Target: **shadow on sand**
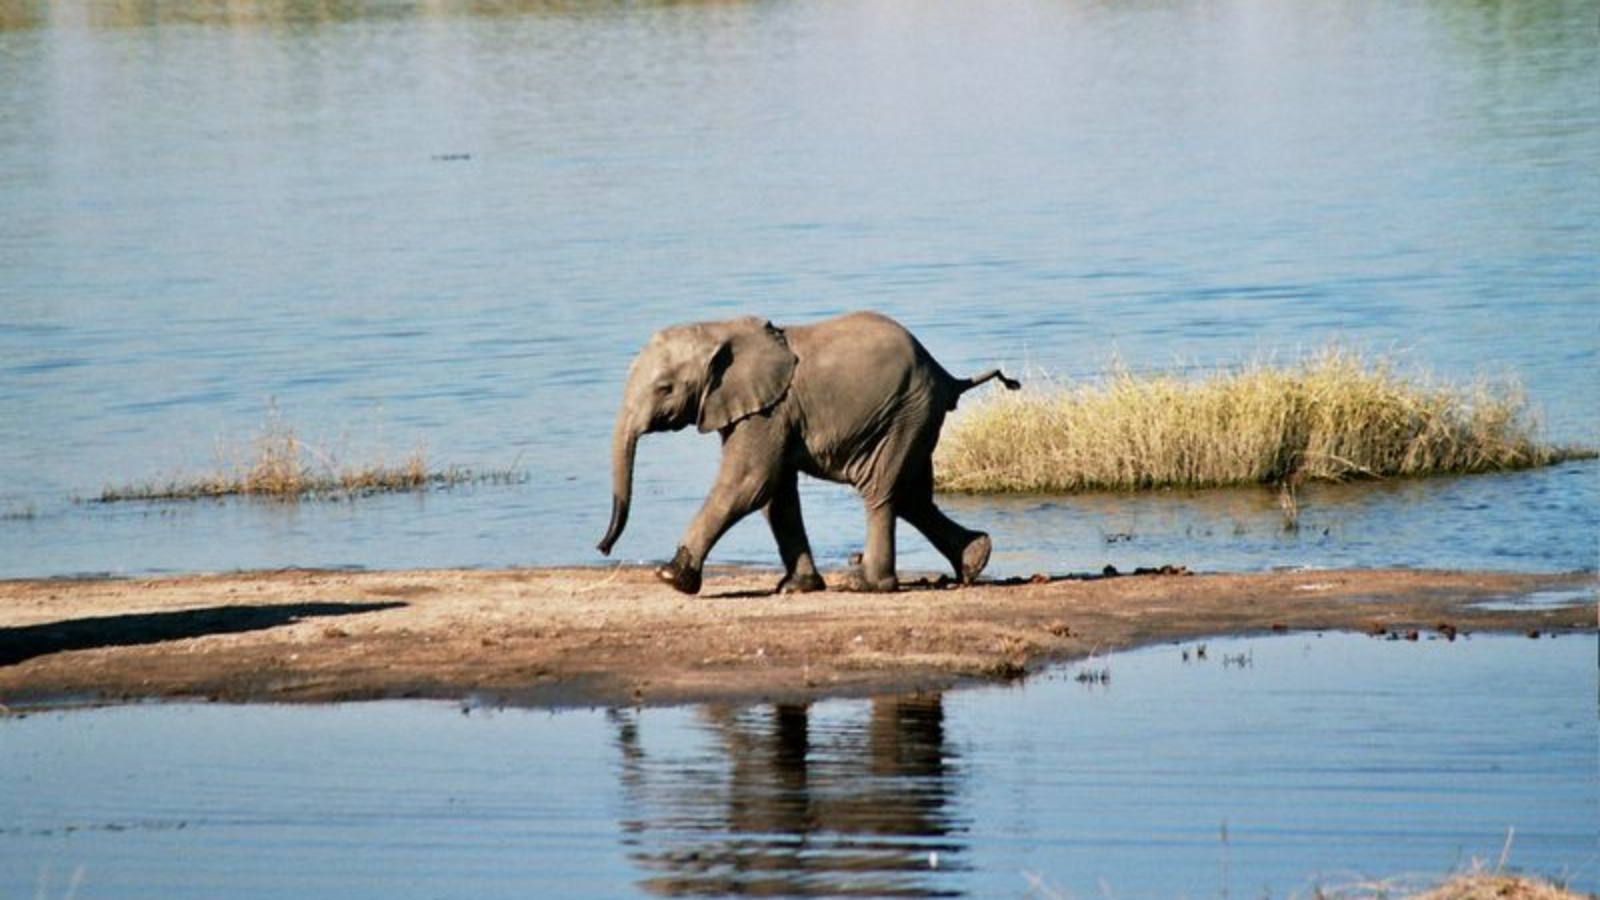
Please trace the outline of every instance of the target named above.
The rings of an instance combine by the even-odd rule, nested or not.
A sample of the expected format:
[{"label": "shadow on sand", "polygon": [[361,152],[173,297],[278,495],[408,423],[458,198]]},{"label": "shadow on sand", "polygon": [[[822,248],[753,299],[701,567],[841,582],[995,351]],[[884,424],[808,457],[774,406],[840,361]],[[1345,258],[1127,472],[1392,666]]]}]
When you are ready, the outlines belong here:
[{"label": "shadow on sand", "polygon": [[401,602],[369,602],[363,603],[309,602],[258,606],[219,606],[171,612],[132,614],[67,620],[23,627],[0,628],[0,666],[11,666],[42,656],[76,650],[143,645],[213,635],[242,633],[270,629],[313,618],[345,616],[404,607]]},{"label": "shadow on sand", "polygon": [[[1117,578],[1156,576],[1186,576],[1192,574],[1186,566],[1168,564],[1156,567],[1141,567],[1129,572],[1120,571],[1109,564],[1099,573],[1038,574],[1028,577],[1012,577],[1000,579],[981,579],[973,586],[990,587],[1014,587],[1072,582],[1098,581]],[[941,591],[961,587],[960,583],[944,573],[899,580],[898,590],[902,592],[929,591]],[[764,590],[736,590],[705,593],[706,599],[760,599],[776,596],[778,592],[776,588]],[[829,590],[839,590],[830,586]]]}]

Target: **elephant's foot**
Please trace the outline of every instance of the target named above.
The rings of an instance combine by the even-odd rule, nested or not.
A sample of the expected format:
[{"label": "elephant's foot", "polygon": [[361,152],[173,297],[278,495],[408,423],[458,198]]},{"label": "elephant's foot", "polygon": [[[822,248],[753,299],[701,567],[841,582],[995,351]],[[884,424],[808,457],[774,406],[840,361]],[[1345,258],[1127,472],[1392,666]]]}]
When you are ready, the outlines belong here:
[{"label": "elephant's foot", "polygon": [[702,584],[702,572],[701,567],[694,565],[687,548],[680,546],[671,562],[656,569],[656,576],[682,593],[694,595],[700,591]]},{"label": "elephant's foot", "polygon": [[836,585],[841,591],[867,593],[885,593],[898,591],[899,586],[897,577],[893,574],[876,578],[869,578],[861,567],[849,569]]},{"label": "elephant's foot", "polygon": [[822,577],[815,572],[801,573],[791,573],[785,576],[779,583],[777,587],[777,593],[781,594],[817,592],[826,590],[826,585]]},{"label": "elephant's foot", "polygon": [[980,533],[962,551],[958,576],[962,583],[968,585],[974,584],[988,564],[992,550],[992,541],[988,534]]}]

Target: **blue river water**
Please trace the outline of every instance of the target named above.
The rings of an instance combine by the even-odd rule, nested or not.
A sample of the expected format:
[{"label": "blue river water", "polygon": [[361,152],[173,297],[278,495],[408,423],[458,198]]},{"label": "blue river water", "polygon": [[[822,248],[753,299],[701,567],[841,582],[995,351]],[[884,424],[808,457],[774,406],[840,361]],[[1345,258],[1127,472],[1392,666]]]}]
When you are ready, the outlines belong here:
[{"label": "blue river water", "polygon": [[[1198,3],[789,2],[740,4],[411,0],[101,3],[82,0],[0,2],[0,491],[0,575],[117,574],[287,566],[591,564],[609,510],[608,437],[624,371],[648,333],[670,323],[756,313],[787,323],[869,306],[901,318],[956,373],[1002,366],[1069,379],[1096,378],[1114,363],[1137,370],[1208,369],[1263,357],[1289,359],[1337,340],[1447,381],[1517,379],[1553,441],[1599,444],[1600,104],[1591,4],[1222,0]],[[1270,495],[957,501],[961,520],[997,532],[1001,575],[1162,561],[1207,568],[1477,563],[1511,569],[1595,568],[1598,466],[1454,483],[1389,485],[1308,498],[1299,535],[1283,537]],[[75,501],[112,487],[238,466],[273,414],[330,462],[400,460],[420,448],[435,465],[519,471],[524,483],[340,504],[207,503],[104,508]],[[680,436],[644,442],[634,523],[617,552],[631,561],[668,557],[715,469],[716,441]],[[807,519],[824,566],[840,564],[861,541],[861,509],[846,492],[808,485]],[[774,564],[772,541],[759,523],[731,534],[712,561]],[[916,538],[904,541],[908,568],[938,568],[939,558]]]},{"label": "blue river water", "polygon": [[415,703],[304,707],[151,706],[36,714],[0,723],[0,895],[85,898],[336,897],[446,898],[687,896],[884,897],[1291,897],[1379,882],[1399,893],[1478,865],[1552,878],[1588,893],[1600,888],[1600,783],[1595,773],[1597,646],[1594,636],[1469,638],[1394,643],[1356,635],[1297,635],[1157,647],[1094,661],[1110,681],[1086,686],[1071,669],[1015,687],[786,706],[543,712]]},{"label": "blue river water", "polygon": [[[1108,370],[1205,371],[1260,358],[1292,359],[1337,341],[1446,382],[1514,379],[1553,442],[1600,445],[1600,52],[1591,0],[1016,0],[792,0],[664,3],[621,0],[0,0],[0,578],[292,567],[591,565],[609,511],[609,429],[631,354],[662,325],[756,313],[783,324],[869,307],[903,320],[950,370],[1092,380]],[[1600,890],[1595,641],[1590,637],[1403,642],[1297,635],[1144,650],[1111,659],[1109,685],[1079,685],[1069,669],[1015,688],[779,706],[547,712],[390,703],[316,708],[151,706],[0,717],[0,897],[663,896],[1284,897],[1374,879],[1434,878],[1482,859]],[[1270,491],[943,499],[954,518],[995,535],[995,575],[1178,563],[1199,570],[1392,565],[1546,571],[1600,568],[1600,462],[1527,473],[1307,488],[1291,531]],[[517,482],[338,502],[91,503],[102,489],[237,466],[274,415],[330,463],[426,457],[436,465],[520,472]],[[717,465],[715,440],[676,434],[643,442],[633,520],[617,556],[643,562],[669,556]],[[861,507],[846,490],[804,484],[807,523],[823,568],[840,566],[862,541]],[[771,537],[759,521],[730,532],[712,562],[775,566]],[[902,568],[939,569],[936,553],[908,535]]]}]

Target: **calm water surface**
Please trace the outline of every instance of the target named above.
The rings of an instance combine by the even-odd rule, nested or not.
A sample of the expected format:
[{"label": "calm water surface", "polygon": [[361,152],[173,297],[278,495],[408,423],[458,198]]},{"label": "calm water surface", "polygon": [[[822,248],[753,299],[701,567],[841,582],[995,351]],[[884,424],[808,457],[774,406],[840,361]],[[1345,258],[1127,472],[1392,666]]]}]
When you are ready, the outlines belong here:
[{"label": "calm water surface", "polygon": [[[869,306],[903,319],[953,372],[993,367],[1092,379],[1114,362],[1136,370],[1201,370],[1345,341],[1452,380],[1516,373],[1554,440],[1599,443],[1600,49],[1588,0],[1089,2],[568,3],[515,0],[157,0],[0,0],[0,576],[338,565],[371,567],[590,563],[608,511],[607,444],[617,390],[633,351],[662,324],[756,312],[786,323]],[[0,720],[0,896],[183,897],[769,895],[1028,896],[1028,872],[1069,896],[1256,896],[1497,859],[1513,826],[1513,863],[1599,889],[1594,640],[1384,644],[1360,638],[1214,642],[1204,664],[1171,647],[1115,658],[1108,690],[1057,677],[1009,690],[773,707],[539,713],[393,704],[319,708],[137,707]],[[1000,575],[1181,562],[1196,568],[1385,565],[1594,570],[1600,529],[1600,465],[1587,463],[1527,474],[1309,490],[1291,534],[1270,492],[948,500],[956,517],[995,533]],[[208,471],[243,458],[273,408],[325,457],[360,462],[424,450],[436,464],[526,471],[525,483],[327,504],[82,505],[105,486]],[[626,559],[666,557],[717,463],[714,442],[678,435],[645,442]],[[807,486],[808,523],[822,564],[838,566],[861,540],[860,507],[844,490]],[[759,522],[729,534],[717,561],[775,564],[770,538]],[[908,539],[906,567],[937,568],[932,550]]]},{"label": "calm water surface", "polygon": [[1600,889],[1600,778],[1596,772],[1596,641],[1591,637],[1392,642],[1342,634],[1248,640],[1160,647],[1110,658],[1108,685],[1088,688],[1068,671],[1015,688],[794,706],[539,712],[393,703],[335,707],[144,707],[43,714],[0,721],[0,896],[58,896],[81,869],[80,897],[458,897],[783,896],[1030,897],[1030,875],[1065,897],[1285,897],[1381,877],[1410,885],[1480,860],[1495,866],[1511,837],[1511,866]]},{"label": "calm water surface", "polygon": [[[871,306],[905,320],[953,371],[1008,367],[1088,379],[1116,360],[1136,370],[1202,369],[1344,341],[1457,380],[1515,372],[1556,440],[1598,443],[1600,223],[1600,52],[1590,2],[1023,2],[655,4],[371,0],[343,2],[0,0],[0,576],[292,566],[498,565],[593,562],[610,495],[603,462],[618,387],[632,353],[655,327],[756,311],[782,323]],[[1299,534],[1282,534],[1271,495],[955,502],[961,519],[996,532],[1003,574],[1177,561],[1199,567],[1471,563],[1509,569],[1595,568],[1600,467],[1588,464],[1547,473],[1330,492],[1310,497]],[[71,502],[112,485],[206,471],[244,456],[272,407],[326,456],[357,462],[425,450],[436,463],[526,471],[526,484],[330,505],[214,504],[105,508]],[[668,556],[716,465],[714,441],[660,438],[644,444],[634,525],[618,551],[631,560]],[[817,485],[808,491],[809,524],[824,565],[838,565],[861,539],[860,509],[846,493]],[[719,546],[721,562],[776,562],[759,522]],[[938,567],[931,549],[907,539],[908,566]]]}]

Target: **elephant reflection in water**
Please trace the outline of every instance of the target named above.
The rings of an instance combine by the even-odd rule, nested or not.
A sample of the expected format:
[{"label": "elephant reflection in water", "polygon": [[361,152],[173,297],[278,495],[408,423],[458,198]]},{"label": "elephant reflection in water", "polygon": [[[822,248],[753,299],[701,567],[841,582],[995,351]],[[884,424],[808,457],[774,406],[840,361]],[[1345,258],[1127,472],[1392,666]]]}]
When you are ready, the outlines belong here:
[{"label": "elephant reflection in water", "polygon": [[648,891],[668,896],[758,895],[938,897],[958,893],[937,883],[942,875],[962,869],[959,829],[948,809],[955,774],[944,738],[942,699],[934,694],[873,700],[869,720],[840,727],[814,722],[808,705],[792,705],[739,709],[708,706],[701,715],[715,742],[716,754],[657,758],[644,745],[638,721],[627,713],[616,713],[630,815],[625,827],[632,858],[650,873],[641,883]]}]

